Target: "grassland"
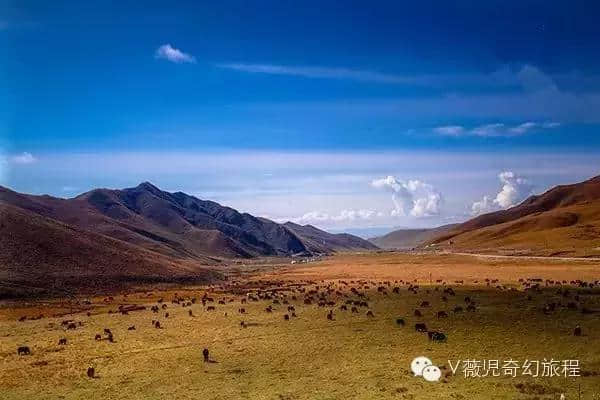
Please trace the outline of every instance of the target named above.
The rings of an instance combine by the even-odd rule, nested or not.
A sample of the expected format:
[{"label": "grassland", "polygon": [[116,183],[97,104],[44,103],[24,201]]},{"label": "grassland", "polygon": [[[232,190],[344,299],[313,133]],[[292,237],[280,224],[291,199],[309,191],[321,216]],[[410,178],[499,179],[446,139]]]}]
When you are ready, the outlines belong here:
[{"label": "grassland", "polygon": [[[461,256],[384,253],[342,255],[311,264],[232,270],[235,287],[195,287],[144,290],[134,293],[114,295],[113,301],[100,296],[70,315],[67,303],[57,300],[5,304],[0,312],[0,399],[10,399],[427,399],[558,399],[563,392],[567,399],[595,399],[600,393],[600,313],[582,314],[581,307],[600,311],[600,291],[596,288],[570,288],[569,298],[557,294],[558,286],[525,293],[517,280],[530,277],[557,280],[600,280],[600,266],[590,261],[501,260]],[[424,354],[440,365],[448,367],[448,360],[482,359],[516,360],[579,359],[584,376],[576,378],[533,378],[529,377],[465,378],[460,371],[435,384],[411,376],[410,360]],[[303,304],[304,293],[282,290],[298,316],[285,322],[286,304],[274,304],[272,313],[265,312],[272,299],[240,304],[245,292],[256,287],[322,289],[329,284],[334,291],[327,297],[336,303],[335,308]],[[351,296],[350,287],[359,287],[358,280],[370,281],[361,285],[375,317],[369,319],[363,306],[358,314],[338,309]],[[121,314],[107,312],[123,304],[155,305],[162,296],[169,307],[156,315],[149,310]],[[169,302],[173,297],[201,298],[207,291],[215,300],[216,311],[208,311],[198,302],[189,308]],[[414,329],[414,322],[424,322],[431,328],[448,334],[447,343],[433,343]],[[541,311],[546,303],[577,302],[578,311],[560,307],[548,315]],[[450,311],[457,305],[465,306],[464,297],[469,296],[478,304],[475,312],[455,314]],[[445,302],[441,300],[443,286],[435,281],[443,280],[457,292]],[[93,340],[105,328],[111,328],[116,342]],[[422,286],[416,295],[407,290],[407,285],[393,281],[416,281]],[[67,330],[60,323],[67,318],[83,323],[74,330]],[[16,347],[27,344],[33,353],[29,356],[17,356]],[[422,309],[422,319],[412,315],[423,299],[432,305]],[[484,278],[498,279],[503,289],[485,285]],[[213,363],[203,363],[201,350],[208,347]],[[98,377],[92,380],[85,375],[89,365],[94,366]],[[44,314],[44,318],[19,322],[20,315],[34,316]],[[579,324],[585,335],[575,338],[572,329]],[[390,280],[386,296],[375,289]],[[437,320],[435,311],[446,310],[450,317]],[[160,319],[163,329],[153,328],[152,319]],[[326,320],[327,310],[334,309],[334,321]],[[408,324],[402,328],[395,323],[402,316]],[[59,337],[68,339],[67,346],[58,346]],[[248,311],[244,316],[237,312],[241,306]],[[239,327],[242,320],[248,324],[247,328]],[[390,288],[400,286],[398,295]],[[226,305],[216,303],[226,298]]]}]

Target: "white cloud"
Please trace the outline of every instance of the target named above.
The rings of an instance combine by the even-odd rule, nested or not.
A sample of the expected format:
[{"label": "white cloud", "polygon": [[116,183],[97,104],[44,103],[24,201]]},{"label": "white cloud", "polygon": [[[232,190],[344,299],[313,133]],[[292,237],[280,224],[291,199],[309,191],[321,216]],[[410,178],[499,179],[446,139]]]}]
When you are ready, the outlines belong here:
[{"label": "white cloud", "polygon": [[474,215],[478,215],[487,213],[495,210],[496,208],[492,200],[486,195],[485,195],[481,201],[477,201],[472,204],[471,209],[471,214]]},{"label": "white cloud", "polygon": [[502,123],[494,123],[492,124],[488,124],[479,126],[475,128],[471,131],[473,135],[482,136],[502,136],[505,131],[505,125]]},{"label": "white cloud", "polygon": [[522,85],[521,81],[526,81],[531,78],[526,74],[520,77],[519,72],[505,67],[491,73],[449,74],[407,75],[394,74],[344,67],[301,66],[281,65],[264,63],[219,63],[215,67],[249,73],[257,73],[273,75],[283,75],[307,78],[330,79],[340,79],[389,84],[398,84],[422,86],[443,88],[444,87],[455,87],[470,86],[494,88],[501,87],[512,87]]},{"label": "white cloud", "polygon": [[466,136],[471,135],[485,137],[506,137],[517,136],[532,132],[555,128],[561,125],[557,122],[538,122],[528,121],[514,126],[509,126],[503,123],[493,123],[477,126],[471,129],[467,129],[463,126],[457,125],[440,126],[433,129],[438,134],[449,136]]},{"label": "white cloud", "polygon": [[37,157],[36,159],[31,153],[27,152],[23,152],[23,153],[11,157],[10,160],[15,163],[20,164],[31,164],[37,161]]},{"label": "white cloud", "polygon": [[514,133],[518,135],[526,133],[530,131],[539,126],[540,125],[534,122],[526,122],[514,127],[513,127],[509,129],[509,132]]},{"label": "white cloud", "polygon": [[393,176],[386,176],[388,177],[373,180],[370,185],[379,189],[387,189],[392,191],[392,199],[394,207],[391,213],[392,216],[404,216],[408,215],[419,218],[439,215],[442,202],[442,195],[433,186],[427,183],[417,180],[402,181]]},{"label": "white cloud", "polygon": [[492,201],[490,201],[490,197],[484,196],[482,200],[474,202],[471,207],[472,213],[474,215],[478,215],[484,213],[512,207],[518,204],[530,195],[532,194],[533,185],[526,179],[518,175],[511,171],[503,171],[497,176],[503,186]]},{"label": "white cloud", "polygon": [[342,68],[315,67],[303,66],[290,66],[266,64],[226,63],[228,64],[218,64],[217,67],[251,73],[259,73],[275,75],[288,75],[309,78],[344,79],[382,83],[403,83],[408,84],[414,82],[414,77],[408,77],[371,71]]},{"label": "white cloud", "polygon": [[455,125],[450,125],[448,126],[442,126],[434,128],[434,131],[442,135],[451,136],[459,136],[465,133],[465,129],[463,126]]},{"label": "white cloud", "polygon": [[524,200],[527,196],[531,194],[532,186],[530,182],[526,179],[516,175],[513,171],[504,171],[497,175],[503,185],[502,190],[498,193],[494,202],[503,208],[511,207]]},{"label": "white cloud", "polygon": [[383,213],[374,210],[364,209],[355,210],[353,209],[345,209],[336,214],[330,214],[325,212],[313,211],[306,213],[300,217],[290,219],[294,222],[301,224],[323,223],[330,222],[353,222],[359,220],[371,220],[377,217],[382,217]]},{"label": "white cloud", "polygon": [[164,44],[157,49],[155,53],[155,58],[160,59],[165,59],[172,62],[177,63],[195,63],[196,59],[192,55],[185,53],[180,50],[173,47],[169,44]]}]

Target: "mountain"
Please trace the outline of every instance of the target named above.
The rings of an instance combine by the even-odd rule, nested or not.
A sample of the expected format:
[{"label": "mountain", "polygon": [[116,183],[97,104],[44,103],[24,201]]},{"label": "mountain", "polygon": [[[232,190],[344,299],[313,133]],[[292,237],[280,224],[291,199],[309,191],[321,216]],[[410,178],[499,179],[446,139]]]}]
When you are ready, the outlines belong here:
[{"label": "mountain", "polygon": [[[75,287],[100,288],[114,289],[120,286],[144,282],[206,282],[220,278],[220,274],[199,266],[198,262],[177,259],[150,251],[129,243],[59,222],[36,213],[0,201],[0,275],[0,298],[36,293],[40,294],[69,291]],[[210,259],[198,260],[208,263]]]},{"label": "mountain", "polygon": [[557,186],[540,195],[532,196],[517,206],[504,210],[482,215],[458,225],[449,232],[444,233],[430,241],[437,246],[457,250],[494,252],[501,251],[528,254],[579,256],[600,256],[600,176],[579,183]]},{"label": "mountain", "polygon": [[371,238],[369,240],[370,242],[383,249],[409,249],[421,246],[423,244],[445,233],[450,231],[457,226],[455,223],[434,228],[412,229],[399,229],[379,237]]},{"label": "mountain", "polygon": [[378,248],[368,241],[358,237],[345,233],[332,234],[319,229],[311,225],[301,225],[290,222],[286,222],[284,226],[300,238],[310,252],[317,253],[329,253],[337,251],[368,250],[374,250]]},{"label": "mountain", "polygon": [[[70,199],[62,199],[49,196],[38,196],[22,194],[0,187],[0,201],[81,229],[110,237],[171,257],[204,260],[210,257],[228,258],[264,256],[287,256],[304,253],[323,248],[330,252],[354,247],[354,243],[362,243],[360,239],[350,235],[340,236],[326,247],[314,245],[307,236],[304,242],[292,229],[264,218],[258,218],[211,201],[205,201],[181,192],[170,193],[161,190],[147,181],[135,187],[120,190],[96,189]],[[326,238],[327,233],[319,231]],[[371,249],[371,244],[363,244]]]},{"label": "mountain", "polygon": [[404,228],[397,226],[398,227],[384,226],[382,227],[376,227],[356,228],[338,229],[336,228],[327,230],[331,233],[346,233],[354,235],[362,238],[368,240],[371,238],[379,237],[396,230],[402,229]]}]

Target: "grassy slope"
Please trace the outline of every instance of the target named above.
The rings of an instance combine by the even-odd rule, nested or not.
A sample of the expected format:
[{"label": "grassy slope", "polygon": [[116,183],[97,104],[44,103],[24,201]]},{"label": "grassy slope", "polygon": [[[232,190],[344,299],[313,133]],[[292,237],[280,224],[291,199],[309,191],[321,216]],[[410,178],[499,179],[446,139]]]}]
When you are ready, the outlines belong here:
[{"label": "grassy slope", "polygon": [[440,242],[441,246],[457,250],[492,252],[507,250],[513,250],[536,255],[595,256],[600,256],[600,201],[560,208],[544,212],[532,214],[512,221],[477,229],[452,237],[452,245],[446,240]]},{"label": "grassy slope", "polygon": [[124,283],[128,280],[139,280],[150,279],[167,281],[188,278],[195,278],[206,281],[218,275],[201,267],[198,260],[179,260],[118,240],[70,226],[25,210],[0,202],[0,280],[23,283],[38,287],[70,287],[79,286],[108,287]]},{"label": "grassy slope", "polygon": [[557,186],[540,195],[532,196],[515,207],[478,216],[457,226],[451,231],[433,238],[430,242],[438,246],[460,251],[496,253],[517,253],[533,255],[590,256],[600,256],[600,176],[575,184]]},{"label": "grassy slope", "polygon": [[[478,287],[458,289],[457,296],[443,304],[439,292],[411,294],[404,288],[399,295],[370,293],[370,302],[376,318],[368,319],[363,311],[359,314],[336,311],[335,321],[326,321],[326,309],[294,302],[299,318],[286,322],[282,317],[285,306],[276,306],[273,314],[264,313],[265,301],[247,305],[248,315],[242,319],[257,324],[246,329],[239,328],[239,301],[217,306],[217,312],[204,312],[201,305],[192,306],[196,317],[189,317],[185,308],[169,305],[170,318],[160,317],[166,329],[156,330],[149,325],[156,315],[146,311],[128,315],[106,314],[106,307],[99,304],[92,318],[81,314],[74,316],[85,325],[74,331],[65,332],[59,327],[49,327],[49,322],[59,322],[62,318],[22,322],[0,322],[0,371],[0,389],[5,399],[89,399],[98,397],[127,399],[200,398],[227,399],[399,399],[518,399],[557,398],[563,391],[568,398],[576,398],[578,383],[588,399],[600,385],[600,375],[574,379],[491,378],[481,379],[449,378],[447,383],[431,384],[411,376],[408,365],[414,356],[426,355],[439,364],[446,364],[448,359],[566,359],[580,359],[584,371],[600,371],[600,321],[597,316],[561,309],[549,317],[539,310],[545,302],[565,300],[555,296],[555,289],[534,296],[533,302],[526,301],[525,294]],[[433,307],[424,310],[423,322],[449,334],[447,344],[432,344],[410,326],[418,320],[411,316],[414,309],[424,299],[431,301]],[[432,312],[462,304],[467,294],[479,303],[479,311],[473,314],[452,315],[446,320],[437,320]],[[95,342],[92,336],[110,326],[118,343]],[[582,300],[591,308],[600,308],[600,296],[582,293]],[[363,256],[356,265],[356,270],[380,263],[376,256]],[[33,356],[17,357],[15,347],[23,344],[31,345]],[[201,363],[201,349],[208,346],[216,363]],[[145,296],[116,299],[111,308],[122,302],[151,302]],[[91,380],[85,377],[85,370],[90,363],[95,366],[101,378]],[[328,264],[305,267],[321,272],[325,280],[329,275]],[[571,333],[575,324],[580,324],[588,336],[576,338]],[[406,318],[409,325],[401,329],[393,322],[398,315]],[[444,264],[444,256],[437,261],[449,270],[455,269],[454,259]],[[60,336],[70,339],[66,348],[55,345]],[[390,270],[394,268],[390,255],[385,255]],[[129,325],[136,325],[137,331],[126,331]],[[525,389],[517,389],[518,382],[526,384]],[[339,261],[347,264],[349,255]],[[422,264],[418,263],[411,268],[420,269]],[[200,289],[189,294],[201,295]],[[526,268],[521,276],[529,276]]]}]

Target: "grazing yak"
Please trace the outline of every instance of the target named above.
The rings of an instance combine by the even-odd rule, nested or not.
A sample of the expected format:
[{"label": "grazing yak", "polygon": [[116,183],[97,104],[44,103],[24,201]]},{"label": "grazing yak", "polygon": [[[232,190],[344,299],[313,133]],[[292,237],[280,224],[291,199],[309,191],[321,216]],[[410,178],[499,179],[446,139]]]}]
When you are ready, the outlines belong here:
[{"label": "grazing yak", "polygon": [[396,320],[396,324],[402,326],[406,325],[405,324],[405,322],[403,318],[397,318]]},{"label": "grazing yak", "polygon": [[95,376],[95,371],[94,367],[88,367],[87,372],[87,376],[90,378],[94,378]]},{"label": "grazing yak", "polygon": [[421,314],[420,310],[416,309],[414,312],[414,316],[417,317],[422,317],[422,312]]},{"label": "grazing yak", "polygon": [[18,355],[30,355],[31,353],[30,348],[27,346],[19,346],[17,350]]},{"label": "grazing yak", "polygon": [[206,348],[204,348],[202,352],[203,356],[204,362],[209,362],[209,350]]},{"label": "grazing yak", "polygon": [[577,325],[574,330],[574,336],[582,336],[582,330],[580,326],[578,325]]},{"label": "grazing yak", "polygon": [[415,326],[415,330],[418,332],[427,332],[427,328],[425,323],[416,323]]},{"label": "grazing yak", "polygon": [[66,345],[67,343],[67,339],[65,338],[60,338],[58,342],[58,345]]},{"label": "grazing yak", "polygon": [[428,331],[427,333],[430,341],[439,342],[446,342],[447,338],[445,334],[441,332],[432,331]]}]

